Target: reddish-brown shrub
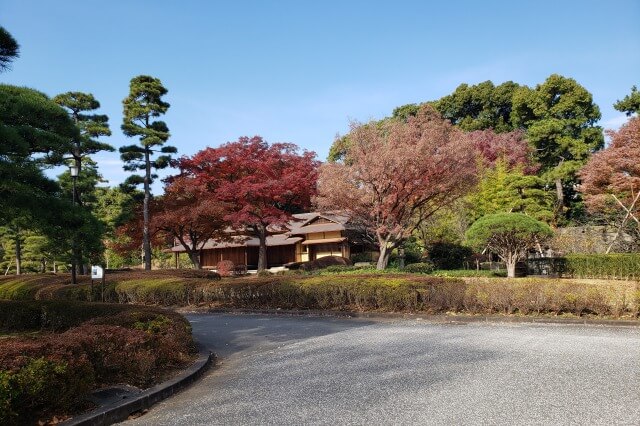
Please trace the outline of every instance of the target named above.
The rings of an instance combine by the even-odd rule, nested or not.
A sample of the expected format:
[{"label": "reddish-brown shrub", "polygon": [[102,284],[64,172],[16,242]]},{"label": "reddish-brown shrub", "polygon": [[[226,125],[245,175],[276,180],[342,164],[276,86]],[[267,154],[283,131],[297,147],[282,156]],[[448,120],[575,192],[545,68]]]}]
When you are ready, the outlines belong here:
[{"label": "reddish-brown shrub", "polygon": [[218,263],[216,269],[217,269],[217,273],[221,276],[225,277],[228,276],[232,276],[234,273],[235,266],[233,262],[229,260],[223,260],[219,262]]},{"label": "reddish-brown shrub", "polygon": [[[29,318],[38,312],[47,312],[46,320],[39,325],[46,328],[51,324],[72,324],[92,309],[94,314],[104,314],[59,334],[52,333],[31,337],[13,337],[3,339],[0,348],[0,424],[26,423],[49,414],[63,414],[79,407],[88,391],[95,386],[116,383],[125,383],[145,387],[161,379],[172,368],[184,365],[191,360],[195,350],[188,322],[179,314],[156,308],[106,305],[100,310],[101,305],[92,304],[76,305],[71,303],[65,319],[65,310],[49,309],[52,305],[57,308],[60,302],[30,302],[27,311]],[[19,308],[15,303],[3,303],[2,308]],[[17,316],[5,315],[6,318],[21,318]]]}]

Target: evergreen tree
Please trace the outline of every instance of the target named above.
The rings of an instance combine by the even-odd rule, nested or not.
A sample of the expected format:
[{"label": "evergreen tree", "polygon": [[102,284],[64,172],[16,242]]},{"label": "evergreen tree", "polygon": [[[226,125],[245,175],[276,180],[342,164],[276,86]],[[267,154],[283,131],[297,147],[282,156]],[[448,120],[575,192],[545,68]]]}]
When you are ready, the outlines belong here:
[{"label": "evergreen tree", "polygon": [[535,152],[536,160],[541,164],[540,175],[547,185],[554,186],[556,190],[555,223],[573,219],[580,215],[581,204],[575,189],[577,182],[576,173],[587,161],[592,153],[602,148],[604,144],[603,129],[595,124],[601,117],[600,110],[594,102],[591,94],[573,79],[554,74],[543,83],[533,89],[523,86],[516,91],[513,98],[513,109],[511,116],[514,125],[526,131],[527,139]]},{"label": "evergreen tree", "polygon": [[80,92],[69,92],[55,96],[52,100],[67,110],[71,118],[79,130],[79,135],[73,142],[71,153],[73,161],[79,172],[78,181],[84,184],[76,186],[75,198],[79,204],[83,205],[83,190],[92,191],[98,181],[95,163],[92,163],[87,174],[83,169],[83,159],[102,151],[115,151],[111,145],[98,141],[98,137],[111,135],[108,123],[108,116],[99,114],[86,114],[99,109],[100,105],[93,95]]},{"label": "evergreen tree", "polygon": [[63,164],[65,155],[71,152],[73,140],[78,137],[78,130],[63,109],[49,99],[46,95],[31,89],[0,84],[0,161],[0,224],[7,223],[17,217],[26,215],[36,218],[44,215],[52,197],[59,193],[59,189],[55,182],[45,176],[42,169],[47,166]]},{"label": "evergreen tree", "polygon": [[631,88],[631,93],[621,100],[619,100],[614,104],[614,108],[619,111],[625,112],[628,117],[634,114],[640,112],[640,92],[635,85]]},{"label": "evergreen tree", "polygon": [[[169,130],[165,122],[159,120],[153,121],[154,118],[166,113],[170,105],[161,98],[168,92],[159,79],[149,76],[142,75],[133,78],[130,83],[130,94],[123,100],[124,112],[122,128],[125,135],[129,137],[139,137],[141,145],[128,145],[120,148],[121,158],[125,163],[124,170],[133,171],[144,170],[144,175],[133,175],[128,178],[126,184],[134,186],[143,183],[144,190],[143,213],[143,245],[146,271],[151,269],[151,250],[149,224],[150,223],[149,208],[151,196],[150,185],[157,176],[152,173],[152,169],[161,169],[167,167],[171,158],[170,154],[177,152],[176,148],[171,146],[163,146],[170,136]],[[152,160],[152,156],[158,153],[162,154]]]},{"label": "evergreen tree", "polygon": [[19,56],[19,45],[9,32],[5,28],[0,26],[0,72],[3,72],[9,69],[11,62]]},{"label": "evergreen tree", "polygon": [[548,222],[553,221],[553,205],[552,194],[544,190],[544,185],[541,179],[534,175],[525,175],[521,167],[509,168],[505,159],[499,159],[493,168],[485,168],[481,174],[481,179],[475,191],[466,197],[467,204],[472,212],[475,220],[488,214],[503,213],[524,213],[536,219]]}]

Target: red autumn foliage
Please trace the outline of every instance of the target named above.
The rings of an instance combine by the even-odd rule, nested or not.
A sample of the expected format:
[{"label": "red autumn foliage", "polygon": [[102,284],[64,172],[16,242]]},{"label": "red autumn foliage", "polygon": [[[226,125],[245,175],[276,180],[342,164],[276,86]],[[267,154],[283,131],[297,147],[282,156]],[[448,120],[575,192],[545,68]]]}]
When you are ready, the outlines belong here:
[{"label": "red autumn foliage", "polygon": [[217,263],[217,265],[216,270],[219,275],[224,277],[233,275],[235,266],[233,262],[229,260],[223,260]]},{"label": "red autumn foliage", "polygon": [[[156,382],[175,367],[184,367],[192,358],[194,347],[188,322],[177,313],[151,308],[129,307],[113,309],[104,305],[67,303],[70,307],[66,311],[55,308],[56,302],[29,302],[28,307],[16,302],[5,302],[2,307],[29,316],[40,309],[42,314],[32,319],[42,321],[41,328],[51,322],[57,324],[74,324],[92,312],[96,315],[103,315],[69,328],[66,332],[37,335],[32,337],[12,337],[5,339],[0,347],[0,377],[7,392],[0,392],[0,408],[5,408],[5,413],[0,409],[0,422],[10,422],[16,418],[26,421],[50,414],[62,414],[82,407],[85,396],[92,388],[109,384],[124,383],[145,387]],[[10,327],[20,325],[8,320],[10,314],[4,313],[2,324],[6,331],[11,331]],[[37,323],[32,323],[31,327],[37,331]],[[57,317],[44,320],[47,315]]]},{"label": "red autumn foliage", "polygon": [[207,240],[214,238],[219,239],[225,239],[225,230],[230,223],[224,219],[228,205],[216,198],[214,193],[208,191],[201,185],[197,185],[192,177],[180,175],[167,179],[164,196],[154,202],[151,228],[153,233],[159,232],[163,233],[168,237],[177,239],[186,251],[196,269],[201,269],[199,251]]},{"label": "red autumn foliage", "polygon": [[317,170],[319,163],[315,158],[315,153],[306,151],[299,152],[297,145],[286,143],[275,143],[270,145],[257,135],[251,138],[242,137],[237,141],[228,143],[216,148],[207,148],[197,153],[192,157],[183,157],[176,163],[180,170],[180,177],[188,180],[203,191],[208,191],[218,200],[227,204],[228,208],[225,218],[235,227],[256,236],[260,241],[258,270],[263,270],[266,266],[266,238],[270,227],[284,226],[292,217],[292,213],[307,210],[316,191]]},{"label": "red autumn foliage", "polygon": [[317,203],[320,209],[339,209],[347,212],[352,223],[361,225],[375,234],[381,253],[378,263],[379,270],[386,267],[391,251],[398,246],[426,219],[467,192],[476,183],[476,152],[469,136],[442,119],[432,107],[424,106],[405,122],[400,120],[389,120],[381,123],[353,124],[349,137],[352,143],[348,154],[349,164],[330,163],[322,166],[318,184],[319,193]]},{"label": "red autumn foliage", "polygon": [[608,147],[594,154],[589,161],[579,173],[581,180],[580,190],[583,194],[587,208],[593,212],[620,212],[623,218],[620,226],[623,227],[627,221],[632,220],[636,223],[636,227],[640,232],[640,116],[632,118],[617,131],[606,131],[612,140]]},{"label": "red autumn foliage", "polygon": [[495,133],[492,129],[486,130],[479,130],[468,133],[475,147],[480,154],[485,167],[492,167],[498,159],[504,159],[509,169],[522,167],[525,174],[535,174],[540,166],[534,162],[532,148],[528,145],[523,131],[517,131],[502,133]]}]

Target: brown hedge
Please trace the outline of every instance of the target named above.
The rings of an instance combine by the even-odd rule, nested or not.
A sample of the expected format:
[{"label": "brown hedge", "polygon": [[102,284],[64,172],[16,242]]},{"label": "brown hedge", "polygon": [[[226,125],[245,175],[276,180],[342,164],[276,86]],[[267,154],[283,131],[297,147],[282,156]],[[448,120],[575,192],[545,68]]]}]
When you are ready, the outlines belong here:
[{"label": "brown hedge", "polygon": [[[477,314],[550,314],[593,315],[616,318],[638,316],[640,301],[640,285],[638,281],[527,278],[511,279],[485,277],[447,278],[418,274],[381,274],[366,272],[356,273],[307,275],[294,271],[288,274],[259,277],[228,278],[219,281],[193,276],[189,278],[181,271],[153,271],[148,275],[138,271],[133,274],[112,275],[106,300],[114,302],[172,306],[180,306],[205,304],[222,307],[251,308],[318,309],[378,311],[427,312],[431,313],[454,312]],[[64,299],[87,298],[89,285],[59,287],[49,295],[53,298]]]}]

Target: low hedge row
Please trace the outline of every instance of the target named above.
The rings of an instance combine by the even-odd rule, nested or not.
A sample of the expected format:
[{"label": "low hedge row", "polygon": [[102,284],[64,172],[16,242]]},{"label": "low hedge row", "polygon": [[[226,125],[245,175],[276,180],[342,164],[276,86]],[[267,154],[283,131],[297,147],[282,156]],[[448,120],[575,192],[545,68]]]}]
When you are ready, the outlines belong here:
[{"label": "low hedge row", "polygon": [[561,277],[595,279],[630,280],[640,280],[640,253],[618,253],[614,254],[571,254],[564,257],[528,259],[528,263],[529,274],[550,274]]},{"label": "low hedge row", "polygon": [[563,258],[564,262],[563,266],[562,275],[580,278],[613,279],[640,280],[640,253],[625,253],[623,254],[596,254],[592,255],[584,254],[571,254]]},{"label": "low hedge row", "polygon": [[40,331],[36,335],[2,337],[0,348],[0,424],[27,424],[52,414],[68,413],[85,407],[84,396],[93,388],[109,384],[122,383],[145,387],[160,380],[169,370],[186,365],[192,358],[195,351],[189,324],[181,315],[156,308],[54,301],[16,302],[0,300],[0,329],[5,333],[31,331]]},{"label": "low hedge row", "polygon": [[[205,304],[223,307],[258,308],[361,310],[428,312],[462,312],[474,314],[490,314],[495,313],[596,315],[610,317],[637,317],[640,303],[640,283],[633,281],[586,281],[566,279],[532,278],[507,279],[484,276],[472,277],[438,277],[420,274],[381,274],[350,271],[344,274],[297,275],[293,274],[238,278],[215,281],[204,279],[186,279],[162,277],[111,283],[105,299],[111,302],[174,306]],[[47,297],[62,299],[87,299],[90,292],[89,285],[69,286],[47,293]]]},{"label": "low hedge row", "polygon": [[222,280],[218,282],[160,281],[125,282],[114,286],[114,302],[172,305],[206,304],[223,307],[262,309],[266,308],[425,312],[431,313],[460,312],[475,314],[551,314],[594,315],[610,317],[637,317],[640,309],[640,283],[627,281],[587,282],[582,281],[534,278],[509,279],[485,277],[455,278],[405,274],[362,274],[337,275],[289,275]]}]

